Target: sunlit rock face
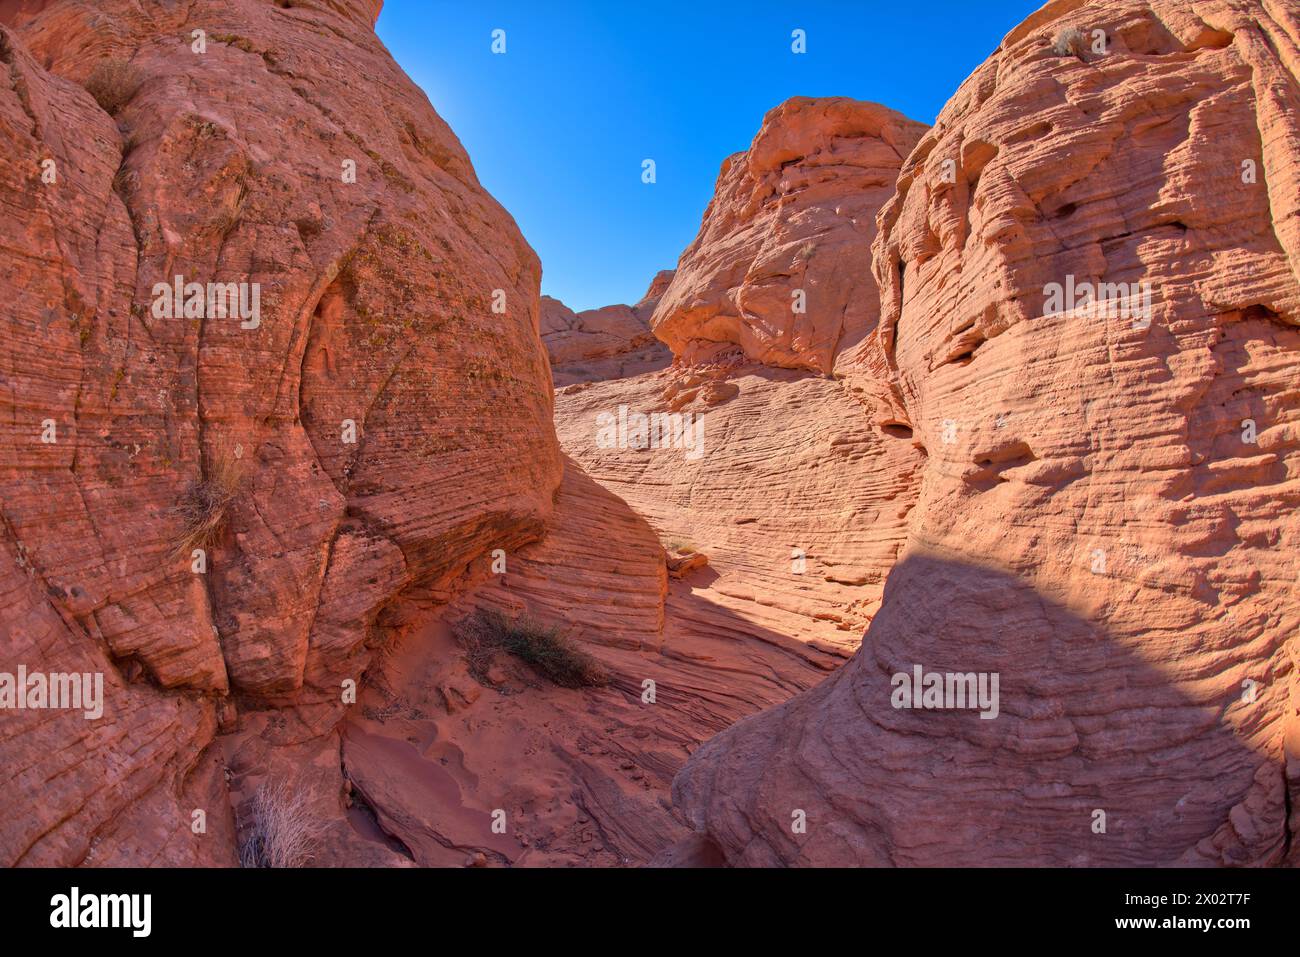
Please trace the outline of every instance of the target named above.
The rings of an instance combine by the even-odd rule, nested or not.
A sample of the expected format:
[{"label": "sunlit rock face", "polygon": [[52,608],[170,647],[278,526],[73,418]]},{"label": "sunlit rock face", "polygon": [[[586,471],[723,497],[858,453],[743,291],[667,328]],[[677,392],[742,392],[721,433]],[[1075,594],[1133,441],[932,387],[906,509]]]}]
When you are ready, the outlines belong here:
[{"label": "sunlit rock face", "polygon": [[[858,655],[819,687],[721,734],[700,749],[674,783],[675,801],[731,864],[1277,864],[1294,833],[1297,784],[1297,546],[1300,266],[1300,15],[1288,3],[1086,3],[1052,2],[1016,29],[955,95],[902,167],[896,196],[883,207],[872,266],[882,295],[880,330],[857,358],[889,387],[895,416],[927,454],[904,548]],[[999,676],[997,717],[946,700],[902,708],[897,694],[918,665],[926,672]],[[1108,308],[1089,305],[1083,286],[1111,283]]]},{"label": "sunlit rock face", "polygon": [[[1300,17],[1282,2],[1051,3],[1013,31],[928,130],[882,107],[840,99],[794,99],[771,112],[749,151],[727,161],[697,241],[640,303],[577,314],[538,299],[539,264],[508,215],[480,188],[463,148],[373,36],[378,0],[19,1],[0,5],[0,235],[0,325],[0,669],[103,675],[102,698],[75,709],[0,711],[0,862],[7,864],[234,864],[250,801],[266,780],[292,781],[325,831],[315,863],[361,865],[896,864],[1273,864],[1298,853],[1296,509],[1300,215]],[[534,616],[595,655],[610,681],[580,690],[547,683],[522,659],[503,653],[475,676],[457,628],[484,609]],[[601,445],[596,422],[622,409],[704,417],[702,454]],[[207,291],[231,284],[237,315],[211,313]],[[504,836],[488,823],[504,807],[512,824]]]},{"label": "sunlit rock face", "polygon": [[[539,339],[539,262],[508,215],[479,185],[463,148],[373,34],[377,0],[286,5],[237,0],[168,4],[70,1],[9,6],[0,37],[0,130],[6,161],[0,168],[4,356],[0,361],[0,632],[6,669],[103,672],[106,717],[96,723],[68,711],[7,711],[0,726],[0,760],[7,782],[0,862],[25,864],[230,862],[233,852],[225,785],[209,760],[218,717],[283,705],[310,739],[341,715],[340,682],[360,679],[392,599],[410,590],[446,602],[464,568],[491,548],[513,548],[542,536],[561,474],[546,356]],[[159,295],[175,282],[235,284],[258,309],[234,316],[160,308]],[[193,807],[209,808],[211,840],[190,833]]]},{"label": "sunlit rock face", "polygon": [[837,353],[857,343],[875,327],[879,297],[868,265],[878,209],[893,193],[900,166],[927,127],[883,106],[840,97],[818,98],[794,97],[768,113],[749,150],[726,159],[697,238],[681,257],[676,274],[654,313],[654,331],[684,362],[701,362],[738,347],[746,357],[766,364],[829,373]]}]

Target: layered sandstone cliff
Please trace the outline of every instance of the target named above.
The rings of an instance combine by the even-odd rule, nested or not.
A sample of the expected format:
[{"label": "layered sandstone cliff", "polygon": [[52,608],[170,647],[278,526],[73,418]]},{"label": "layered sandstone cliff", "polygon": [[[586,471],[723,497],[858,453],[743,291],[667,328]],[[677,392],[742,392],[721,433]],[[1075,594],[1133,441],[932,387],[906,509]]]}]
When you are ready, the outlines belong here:
[{"label": "layered sandstone cliff", "polygon": [[[0,860],[7,864],[231,862],[231,808],[213,741],[217,730],[265,725],[285,741],[321,742],[343,712],[343,682],[359,681],[399,594],[445,603],[476,556],[541,538],[561,475],[546,357],[539,343],[539,263],[507,213],[480,188],[463,148],[372,34],[378,0],[285,5],[236,0],[170,5],[70,1],[10,6],[0,33],[0,130],[6,161],[0,169],[4,350],[0,368],[0,639],[7,670],[103,672],[105,717],[93,722],[72,711],[5,711],[0,729],[4,808]],[[256,315],[159,315],[159,289],[180,282],[236,284],[260,297]],[[338,784],[338,742],[317,764]],[[192,832],[193,810],[206,811],[207,834]]]},{"label": "layered sandstone cliff", "polygon": [[[318,863],[359,865],[896,864],[1269,864],[1294,855],[1300,785],[1295,583],[1300,212],[1300,17],[1279,1],[1055,0],[1013,31],[928,130],[876,104],[799,97],[770,112],[749,151],[727,160],[697,239],[639,303],[576,314],[538,294],[539,265],[507,214],[481,190],[464,151],[372,35],[378,0],[278,4],[199,0],[183,10],[117,1],[27,0],[0,6],[0,132],[14,161],[0,168],[5,351],[0,359],[0,670],[104,673],[104,718],[59,711],[0,711],[0,861],[9,864],[231,864],[248,837],[248,808],[266,782],[288,783],[311,804]],[[486,611],[560,630],[600,665],[602,683],[561,688],[509,653],[476,660],[466,632]],[[258,285],[260,310],[253,318],[157,311],[158,290],[175,281]],[[917,670],[999,679],[987,707],[899,707],[897,676]],[[653,442],[637,440],[636,416],[659,423]],[[1086,286],[1113,299],[1102,310],[1077,295]]]},{"label": "layered sandstone cliff", "polygon": [[[1057,0],[1020,25],[960,89],[904,164],[895,197],[882,210],[872,266],[882,292],[881,328],[854,360],[892,392],[893,416],[925,449],[904,547],[858,655],[819,687],[723,733],[698,751],[674,784],[675,799],[714,850],[732,864],[1110,865],[1278,863],[1293,844],[1300,779],[1296,688],[1295,509],[1300,492],[1298,436],[1300,205],[1300,18],[1293,3],[1221,0],[1184,4]],[[901,707],[895,693],[918,665],[928,672],[1001,676],[997,718],[955,706]],[[1111,309],[1096,309],[1078,289],[1110,283]],[[1062,304],[1056,284],[1080,297]]]}]

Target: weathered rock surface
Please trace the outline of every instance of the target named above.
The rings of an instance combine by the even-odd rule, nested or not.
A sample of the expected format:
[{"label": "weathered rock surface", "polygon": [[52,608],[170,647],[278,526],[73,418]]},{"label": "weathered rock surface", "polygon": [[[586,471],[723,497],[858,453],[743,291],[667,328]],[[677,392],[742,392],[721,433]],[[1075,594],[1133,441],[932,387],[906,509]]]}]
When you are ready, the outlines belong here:
[{"label": "weathered rock surface", "polygon": [[848,99],[795,97],[768,113],[749,150],[726,159],[698,236],[684,253],[651,321],[656,334],[686,363],[704,362],[738,346],[748,358],[771,365],[830,373],[837,353],[856,344],[876,326],[879,295],[868,266],[877,210],[892,195],[900,166],[927,127],[883,106]]},{"label": "weathered rock surface", "polygon": [[[590,476],[646,518],[671,552],[695,551],[707,556],[707,565],[684,578],[712,604],[775,631],[841,654],[852,654],[879,603],[887,575],[906,536],[905,519],[915,498],[916,477],[924,456],[906,436],[886,432],[873,423],[872,409],[849,383],[804,372],[740,362],[673,370],[603,383],[557,395],[556,424],[563,447]],[[600,422],[618,419],[621,409],[630,415],[677,415],[692,437],[701,434],[700,452],[684,447],[610,447],[601,437]]]},{"label": "weathered rock surface", "polygon": [[616,305],[575,313],[557,299],[543,295],[541,302],[541,321],[542,339],[550,357],[555,387],[563,387],[578,383],[627,377],[666,367],[672,360],[671,352],[651,331],[649,323],[661,296],[672,279],[673,271],[667,270],[657,274],[644,298],[634,306]]},{"label": "weathered rock surface", "polygon": [[[69,1],[8,7],[0,36],[0,133],[6,159],[0,172],[0,290],[5,300],[0,386],[0,670],[104,672],[105,718],[91,722],[68,710],[0,713],[1,863],[230,863],[233,845],[219,836],[231,815],[223,781],[208,768],[219,718],[256,725],[261,708],[286,705],[302,742],[313,743],[341,717],[340,682],[360,677],[397,595],[417,591],[432,604],[450,600],[466,567],[493,547],[513,549],[541,537],[563,469],[551,423],[552,392],[539,333],[539,264],[509,216],[479,186],[464,150],[372,33],[378,0],[286,5],[230,0],[173,5]],[[186,282],[260,284],[260,313],[252,323],[217,316],[160,318],[154,286],[179,276]],[[194,509],[215,502],[220,521],[199,567],[191,549]],[[208,837],[190,833],[193,807],[208,809]],[[342,793],[327,795],[341,818]],[[110,116],[82,86],[95,87]]]},{"label": "weathered rock surface", "polygon": [[[569,461],[556,504],[554,531],[546,540],[507,555],[503,572],[488,556],[473,569],[474,586],[441,617],[391,647],[372,667],[372,676],[344,727],[343,763],[362,804],[372,809],[377,825],[372,847],[393,839],[415,863],[425,866],[550,866],[643,864],[690,835],[666,799],[673,776],[700,742],[748,715],[810,687],[844,659],[792,636],[798,616],[728,599],[691,581],[666,580],[664,546],[646,521]],[[457,628],[467,617],[486,607],[560,628],[599,661],[610,677],[609,685],[575,690],[557,687],[517,659],[499,651],[481,679],[471,674]],[[498,835],[490,825],[498,811],[506,829]]]},{"label": "weathered rock surface", "polygon": [[[904,549],[857,656],[817,688],[723,733],[699,750],[673,785],[676,803],[730,864],[1069,865],[1276,864],[1294,841],[1300,773],[1297,709],[1296,507],[1300,496],[1300,283],[1300,16],[1292,3],[1222,0],[1183,4],[1058,0],[1028,19],[961,88],[904,164],[896,197],[883,208],[872,261],[883,299],[879,333],[852,358],[890,390],[899,428],[911,429],[926,451]],[[1000,675],[999,716],[985,721],[976,710],[896,708],[894,674],[925,671]],[[1048,283],[1151,283],[1151,319],[1046,303]],[[1055,38],[1074,27],[1090,40],[1081,55],[1054,53]],[[1105,31],[1105,53],[1092,52],[1093,30]],[[658,326],[659,334],[678,346],[689,337]],[[690,288],[688,262],[676,280]]]},{"label": "weathered rock surface", "polygon": [[[286,780],[308,801],[321,865],[1270,864],[1296,855],[1300,811],[1295,508],[1299,494],[1300,15],[1278,1],[1051,2],[1017,29],[959,91],[931,131],[881,107],[840,99],[790,101],[769,115],[751,149],[726,163],[698,239],[638,304],[575,314],[537,296],[539,265],[510,219],[482,190],[461,147],[373,36],[377,0],[280,5],[222,0],[180,6],[28,0],[0,7],[0,136],[12,161],[0,168],[4,351],[0,369],[0,669],[104,673],[105,718],[66,711],[0,711],[0,863],[230,865],[260,786]],[[607,672],[607,685],[562,689],[504,651],[473,662],[460,630],[485,609],[560,627]],[[893,676],[922,670],[999,676],[995,719],[965,708],[897,709]],[[155,315],[154,282],[259,282],[260,321]],[[1047,284],[1151,282],[1151,321],[1047,304]],[[697,445],[641,447],[607,428],[630,414],[681,416]],[[197,567],[189,522],[214,502],[220,515]],[[1090,41],[1053,46],[1072,27]]]}]

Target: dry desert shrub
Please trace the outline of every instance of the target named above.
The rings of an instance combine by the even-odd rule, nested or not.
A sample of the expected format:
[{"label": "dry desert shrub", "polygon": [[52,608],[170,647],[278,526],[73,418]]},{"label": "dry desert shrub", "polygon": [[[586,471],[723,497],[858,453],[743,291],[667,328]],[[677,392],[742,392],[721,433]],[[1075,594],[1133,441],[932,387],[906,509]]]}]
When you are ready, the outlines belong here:
[{"label": "dry desert shrub", "polygon": [[110,58],[101,61],[95,66],[85,82],[85,88],[107,114],[114,115],[133,98],[139,88],[141,82],[135,68],[125,61],[117,58]]},{"label": "dry desert shrub", "polygon": [[555,684],[567,688],[595,687],[609,684],[609,674],[599,662],[554,627],[547,627],[523,615],[512,620],[496,610],[480,610],[459,627],[459,636],[466,649],[470,672],[481,680],[486,673],[493,654],[498,650],[503,650],[523,660]]},{"label": "dry desert shrub", "polygon": [[262,783],[253,795],[247,809],[247,832],[240,847],[240,865],[246,868],[299,868],[308,866],[314,861],[321,825],[310,812],[306,790],[292,788],[283,781]]},{"label": "dry desert shrub", "polygon": [[229,508],[238,491],[241,477],[241,469],[238,459],[228,453],[223,452],[215,455],[205,478],[190,484],[176,509],[184,524],[183,536],[177,552],[186,556],[195,548],[210,549],[217,540],[224,526]]},{"label": "dry desert shrub", "polygon": [[1058,56],[1067,56],[1072,55],[1082,57],[1087,45],[1085,35],[1077,28],[1068,28],[1062,30],[1057,36],[1053,46],[1053,52]]}]

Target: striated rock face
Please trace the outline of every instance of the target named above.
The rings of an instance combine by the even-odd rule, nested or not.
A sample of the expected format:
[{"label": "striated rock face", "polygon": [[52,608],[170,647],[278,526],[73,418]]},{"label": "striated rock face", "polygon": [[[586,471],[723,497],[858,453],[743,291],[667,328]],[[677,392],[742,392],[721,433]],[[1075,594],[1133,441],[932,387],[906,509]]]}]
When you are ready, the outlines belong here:
[{"label": "striated rock face", "polygon": [[[669,574],[689,584],[696,603],[676,610],[692,620],[737,634],[778,633],[839,656],[851,654],[879,605],[885,580],[902,546],[924,453],[895,415],[894,402],[854,348],[843,355],[844,374],[826,377],[841,348],[873,331],[877,317],[875,284],[868,270],[853,267],[854,256],[866,263],[878,208],[891,194],[898,167],[924,128],[878,106],[845,99],[793,100],[769,114],[749,153],[727,161],[698,239],[683,255],[655,313],[655,328],[679,353],[672,370],[561,389],[555,418],[562,445],[587,474],[645,516],[667,546]],[[638,448],[635,442],[603,442],[599,423],[628,415],[677,416],[699,433],[699,448]],[[786,340],[760,340],[724,316],[735,316],[737,300],[751,308],[771,293],[773,323],[784,323]],[[819,345],[790,331],[789,288],[803,285],[815,291],[799,320],[833,332]],[[783,256],[798,255],[806,242],[821,250],[794,275],[773,265]],[[763,362],[797,367],[775,370]]]},{"label": "striated rock face", "polygon": [[[813,685],[843,659],[797,632],[798,615],[724,597],[706,587],[708,569],[697,569],[681,581],[665,577],[665,547],[656,528],[570,460],[555,505],[554,531],[544,541],[508,554],[502,566],[483,558],[472,571],[476,584],[445,613],[376,659],[370,680],[343,726],[342,762],[356,798],[352,811],[370,807],[377,830],[395,842],[400,856],[423,866],[460,866],[473,861],[524,866],[615,866],[644,863],[690,834],[667,800],[672,777],[699,743],[744,717]],[[497,653],[476,681],[456,634],[467,617],[484,608],[520,615],[562,631],[598,660],[610,679],[604,687],[558,688],[510,654]],[[505,811],[508,832],[498,835],[489,826],[496,811]],[[646,378],[599,384],[610,389]]]},{"label": "striated rock face", "polygon": [[[95,722],[69,711],[6,711],[0,724],[0,764],[6,796],[0,862],[30,864],[122,862],[123,848],[148,847],[152,863],[230,862],[230,811],[220,774],[210,773],[213,734],[264,706],[295,706],[305,742],[328,730],[341,714],[340,682],[360,678],[396,595],[417,591],[432,604],[448,601],[468,564],[492,548],[514,548],[541,537],[563,469],[551,422],[551,389],[539,332],[539,264],[509,216],[480,188],[463,148],[372,34],[378,0],[285,5],[236,0],[170,5],[69,1],[18,4],[0,30],[0,133],[6,159],[0,171],[4,343],[0,374],[0,670],[103,672],[105,718]],[[169,318],[158,297],[179,275],[184,283],[238,283],[259,308],[227,318],[205,304]],[[191,834],[191,808],[208,809],[208,837]]]},{"label": "striated rock face", "polygon": [[663,368],[671,361],[671,353],[650,329],[649,323],[661,296],[673,278],[673,271],[667,270],[657,274],[644,298],[634,306],[616,305],[575,313],[557,299],[543,295],[541,302],[541,323],[542,339],[550,357],[555,386],[562,387],[583,382],[620,378]]},{"label": "striated rock face", "polygon": [[[708,558],[681,576],[710,604],[726,609],[734,617],[844,655],[851,654],[878,606],[887,576],[906,537],[905,519],[915,498],[915,479],[924,457],[909,438],[881,431],[873,424],[871,404],[849,383],[805,373],[744,363],[676,369],[564,391],[557,397],[556,426],[564,448],[592,478],[633,506],[657,531],[680,564],[692,553]],[[601,438],[599,422],[617,420],[621,408],[629,415],[678,415],[700,439],[698,449],[613,447]]]},{"label": "striated rock face", "polygon": [[588,641],[640,650],[660,650],[663,640],[667,569],[663,545],[646,521],[606,487],[596,483],[573,462],[568,460],[557,500],[557,521],[543,542],[525,549],[507,563],[505,571],[465,598],[463,606],[495,608],[511,615],[523,613],[576,630]]},{"label": "striated rock face", "polygon": [[[721,734],[698,751],[673,785],[676,802],[730,864],[1117,865],[1277,863],[1293,841],[1300,771],[1295,671],[1300,607],[1295,600],[1300,418],[1300,215],[1300,18],[1293,3],[1059,1],[1034,14],[964,84],[902,167],[897,196],[882,209],[872,265],[883,295],[880,332],[858,358],[890,389],[897,418],[926,449],[904,550],[857,656],[821,686]],[[898,707],[896,675],[929,672],[999,675],[999,713]],[[1053,300],[1050,284],[1150,283],[1151,311],[1143,313],[1144,288],[1110,312]],[[1079,53],[1053,51],[1057,37],[1074,27],[1089,41]],[[1105,52],[1093,51],[1094,30],[1104,31]]]},{"label": "striated rock face", "polygon": [[[928,130],[882,107],[841,99],[794,99],[770,113],[749,151],[726,162],[698,239],[638,304],[576,313],[538,294],[539,264],[507,214],[483,192],[460,145],[373,36],[378,0],[133,2],[129,0],[17,0],[0,6],[0,198],[0,294],[0,671],[103,675],[102,709],[0,710],[0,862],[7,864],[232,865],[262,785],[287,781],[307,802],[322,865],[1104,865],[1297,863],[1300,795],[1296,504],[1300,494],[1300,13],[1280,0],[1056,0],[1013,31]],[[601,680],[561,688],[514,654],[471,644],[465,625],[487,611],[535,619],[595,658]],[[676,416],[691,444],[627,441],[627,415]],[[971,701],[899,694],[916,673],[970,677]],[[228,282],[235,300],[236,316],[212,307]]]},{"label": "striated rock face", "polygon": [[706,361],[738,346],[748,358],[771,365],[830,373],[837,353],[861,341],[877,324],[878,289],[868,267],[877,211],[892,194],[901,164],[927,127],[884,107],[851,99],[795,97],[768,113],[748,152],[730,157],[722,166],[715,192],[696,240],[685,251],[652,319],[655,334],[686,362]]}]

